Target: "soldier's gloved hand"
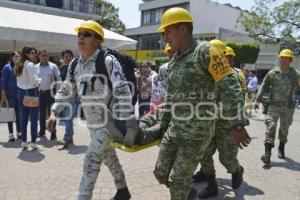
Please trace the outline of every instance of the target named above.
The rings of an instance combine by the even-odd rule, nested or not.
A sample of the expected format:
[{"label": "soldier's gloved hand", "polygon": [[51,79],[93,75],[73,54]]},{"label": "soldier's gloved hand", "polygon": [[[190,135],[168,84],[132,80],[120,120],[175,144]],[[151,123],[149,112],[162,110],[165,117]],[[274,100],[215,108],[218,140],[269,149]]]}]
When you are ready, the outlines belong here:
[{"label": "soldier's gloved hand", "polygon": [[232,129],[231,133],[235,141],[240,149],[243,149],[243,147],[247,147],[248,145],[251,141],[251,139],[246,129],[244,127],[240,130]]},{"label": "soldier's gloved hand", "polygon": [[56,122],[57,118],[56,120],[56,115],[53,111],[47,121],[47,129],[49,132],[53,132],[53,131],[55,127]]}]

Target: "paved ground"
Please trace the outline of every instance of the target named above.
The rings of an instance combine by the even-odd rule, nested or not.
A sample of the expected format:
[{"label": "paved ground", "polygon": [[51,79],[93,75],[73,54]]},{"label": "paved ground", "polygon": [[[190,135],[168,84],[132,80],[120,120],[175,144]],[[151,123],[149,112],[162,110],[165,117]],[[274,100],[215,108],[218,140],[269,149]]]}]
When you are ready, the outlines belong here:
[{"label": "paved ground", "polygon": [[[42,151],[29,151],[21,152],[20,145],[20,141],[13,143],[7,143],[7,128],[5,124],[0,124],[0,200],[76,200],[77,192],[82,171],[82,164],[85,151],[89,142],[89,133],[83,128],[76,126],[75,146],[66,151],[57,151],[58,147],[52,142],[45,138],[38,142],[42,148]],[[263,169],[260,161],[260,157],[264,150],[263,141],[265,128],[263,122],[260,117],[256,117],[251,121],[251,125],[248,129],[253,139],[250,147],[240,152],[239,155],[240,163],[245,167],[244,183],[239,189],[233,192],[231,188],[231,177],[220,164],[216,157],[217,174],[220,192],[217,198],[211,199],[245,199],[282,200],[287,199],[296,200],[300,200],[300,137],[299,133],[300,127],[300,111],[296,111],[295,121],[290,130],[289,142],[286,149],[287,158],[283,160],[276,159],[277,151],[273,150],[272,163],[271,169]],[[118,154],[125,171],[129,187],[134,200],[166,200],[170,199],[168,190],[164,186],[159,185],[152,174],[158,151],[158,147],[155,147],[133,154],[118,151]],[[111,175],[106,167],[103,166],[94,193],[94,200],[106,200],[113,196],[115,191]],[[191,186],[200,190],[206,185],[204,184]],[[63,127],[59,126],[59,138],[62,138]]]}]

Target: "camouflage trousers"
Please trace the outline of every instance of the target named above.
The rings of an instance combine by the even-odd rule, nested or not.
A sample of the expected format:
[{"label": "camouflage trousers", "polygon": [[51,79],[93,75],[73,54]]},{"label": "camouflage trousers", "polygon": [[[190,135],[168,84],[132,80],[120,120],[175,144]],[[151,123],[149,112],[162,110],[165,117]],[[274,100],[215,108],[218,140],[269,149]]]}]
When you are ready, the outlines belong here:
[{"label": "camouflage trousers", "polygon": [[287,143],[288,132],[289,128],[293,121],[294,109],[295,108],[282,107],[284,108],[277,107],[270,105],[269,108],[268,112],[265,117],[266,132],[264,144],[265,143],[271,144],[273,147],[276,134],[276,131],[278,120],[280,120],[279,136],[278,139],[283,143]]},{"label": "camouflage trousers", "polygon": [[101,128],[97,129],[90,129],[91,141],[89,146],[85,155],[83,170],[83,174],[82,179],[80,185],[78,200],[91,200],[93,191],[100,169],[102,162],[108,167],[114,179],[115,184],[118,189],[127,187],[126,184],[125,176],[119,161],[115,150],[110,144],[109,133],[106,128]]},{"label": "camouflage trousers", "polygon": [[237,157],[238,151],[238,147],[230,133],[224,129],[220,123],[216,122],[215,133],[214,137],[209,145],[200,161],[201,167],[204,173],[207,177],[215,177],[216,172],[215,169],[214,165],[213,156],[217,149],[218,149],[219,155],[219,159],[222,164],[227,170],[227,172],[232,174],[236,172],[240,169],[240,166]]},{"label": "camouflage trousers", "polygon": [[169,129],[165,134],[162,140],[160,145],[160,149],[157,162],[156,163],[154,174],[157,179],[160,183],[165,185],[170,188],[171,200],[186,200],[188,193],[188,189],[189,183],[194,172],[200,160],[200,158],[210,142],[211,138],[209,134],[207,136],[201,137],[201,140],[184,140],[174,137],[170,137]]}]

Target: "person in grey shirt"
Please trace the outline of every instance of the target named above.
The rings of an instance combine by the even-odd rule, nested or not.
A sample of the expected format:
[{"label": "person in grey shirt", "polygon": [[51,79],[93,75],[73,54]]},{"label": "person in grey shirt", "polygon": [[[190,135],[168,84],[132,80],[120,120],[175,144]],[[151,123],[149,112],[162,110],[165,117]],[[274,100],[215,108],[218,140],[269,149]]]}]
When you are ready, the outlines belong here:
[{"label": "person in grey shirt", "polygon": [[[39,137],[44,136],[45,136],[46,126],[46,120],[48,117],[50,113],[50,109],[51,107],[54,102],[54,96],[53,91],[56,90],[52,87],[56,87],[57,90],[59,86],[53,82],[60,82],[61,80],[60,72],[56,64],[49,62],[49,55],[47,50],[40,50],[38,55],[39,57],[40,62],[36,65],[38,67],[39,71],[39,77],[41,78],[41,82],[39,87],[40,95],[40,115],[39,119],[40,123],[40,128]],[[56,129],[54,129],[51,133],[50,141],[51,140],[55,140],[56,138]],[[48,115],[47,117],[46,119],[46,115]]]},{"label": "person in grey shirt", "polygon": [[[80,96],[84,113],[86,118],[87,126],[90,132],[91,138],[90,144],[86,152],[83,167],[83,173],[79,190],[78,200],[91,200],[93,195],[93,190],[95,186],[102,162],[108,167],[114,179],[115,184],[118,189],[116,195],[111,199],[116,200],[129,200],[131,197],[126,184],[125,175],[119,161],[115,150],[111,145],[111,135],[115,133],[109,128],[109,124],[113,123],[114,119],[127,118],[131,112],[131,92],[122,67],[117,59],[111,54],[106,55],[104,58],[105,67],[108,73],[108,79],[101,81],[99,77],[94,80],[96,69],[96,58],[102,50],[99,49],[104,41],[104,34],[103,29],[96,21],[88,20],[75,29],[78,34],[78,47],[80,51],[80,56],[75,67],[69,67],[67,77],[62,86],[55,97],[55,103],[53,106],[51,115],[48,121],[48,129],[53,130],[53,126],[59,113],[66,107],[66,103],[71,102],[77,94]],[[111,82],[112,87],[110,91],[107,80]],[[70,65],[73,66],[74,59]]]}]

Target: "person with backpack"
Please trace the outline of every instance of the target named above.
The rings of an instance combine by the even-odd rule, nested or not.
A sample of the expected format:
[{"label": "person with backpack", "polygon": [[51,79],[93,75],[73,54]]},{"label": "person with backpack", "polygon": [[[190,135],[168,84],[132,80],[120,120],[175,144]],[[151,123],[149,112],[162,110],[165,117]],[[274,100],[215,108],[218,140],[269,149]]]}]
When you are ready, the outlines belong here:
[{"label": "person with backpack", "polygon": [[293,60],[293,53],[290,49],[285,49],[280,52],[279,56],[279,60],[280,66],[273,69],[269,71],[264,79],[262,84],[257,94],[255,101],[255,109],[258,109],[258,103],[262,103],[264,96],[268,95],[269,102],[268,109],[265,118],[266,131],[264,144],[265,148],[265,152],[261,158],[262,162],[266,165],[270,165],[271,153],[273,147],[276,133],[276,129],[278,120],[280,120],[279,137],[280,143],[278,147],[278,158],[283,159],[285,158],[285,145],[287,142],[288,132],[289,128],[293,121],[293,117],[295,109],[296,103],[295,97],[296,93],[300,86],[299,83],[299,76],[296,70],[290,66]]},{"label": "person with backpack", "polygon": [[[117,190],[113,200],[129,200],[131,196],[126,184],[125,175],[121,166],[115,150],[111,145],[110,138],[113,133],[108,128],[108,123],[116,121],[121,121],[129,116],[132,110],[132,100],[135,95],[131,94],[129,78],[126,73],[128,69],[124,67],[126,59],[122,60],[120,54],[102,45],[104,41],[104,31],[100,24],[89,19],[79,26],[74,29],[78,34],[78,46],[80,53],[80,58],[74,58],[69,67],[67,78],[63,83],[55,98],[55,104],[53,105],[51,115],[48,121],[48,129],[52,129],[58,115],[65,107],[67,102],[71,102],[77,93],[81,99],[82,105],[91,137],[91,142],[86,152],[83,167],[83,173],[79,189],[78,200],[91,200],[93,195],[93,190],[97,180],[102,162],[107,166],[112,174]],[[134,70],[132,66],[130,76],[134,75]]]}]

